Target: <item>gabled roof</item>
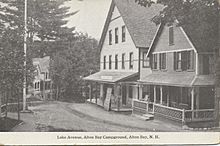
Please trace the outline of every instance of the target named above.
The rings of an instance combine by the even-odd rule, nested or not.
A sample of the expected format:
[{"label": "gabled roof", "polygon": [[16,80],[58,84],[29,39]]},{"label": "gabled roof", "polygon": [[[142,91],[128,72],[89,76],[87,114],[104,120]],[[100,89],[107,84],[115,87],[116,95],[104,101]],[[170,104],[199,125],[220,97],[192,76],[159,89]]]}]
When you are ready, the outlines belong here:
[{"label": "gabled roof", "polygon": [[38,65],[40,69],[41,73],[44,72],[48,72],[49,71],[50,57],[48,56],[46,56],[42,58],[33,58],[33,63],[34,65]]},{"label": "gabled roof", "polygon": [[[218,45],[218,43],[217,39],[215,40],[212,39],[212,46],[204,46],[204,43],[201,42],[207,41],[211,41],[209,40],[205,40],[208,39],[203,36],[196,35],[198,34],[196,33],[200,30],[196,30],[196,31],[191,28],[189,24],[187,24],[183,26],[179,26],[176,23],[177,27],[180,27],[183,33],[189,42],[192,46],[192,48],[196,50],[196,52],[201,53],[206,52],[213,53]],[[149,48],[147,55],[149,56],[150,52],[154,49],[156,43],[158,42],[159,38],[161,35],[164,28],[167,24],[160,24],[160,26],[156,34],[154,40],[153,38],[152,43]],[[177,23],[178,23],[177,19],[176,22]],[[201,30],[199,31],[203,31],[205,30]]]},{"label": "gabled roof", "polygon": [[150,46],[151,42],[153,39],[157,30],[158,26],[156,26],[156,24],[151,21],[152,18],[158,14],[159,14],[160,10],[162,10],[163,6],[158,4],[155,4],[150,7],[145,7],[138,5],[140,4],[135,3],[135,0],[112,0],[112,2],[110,8],[104,27],[100,41],[99,47],[102,48],[102,46],[104,42],[105,37],[107,33],[108,28],[112,14],[113,11],[115,6],[117,7],[131,36],[133,40],[136,47],[141,47],[145,48]]}]

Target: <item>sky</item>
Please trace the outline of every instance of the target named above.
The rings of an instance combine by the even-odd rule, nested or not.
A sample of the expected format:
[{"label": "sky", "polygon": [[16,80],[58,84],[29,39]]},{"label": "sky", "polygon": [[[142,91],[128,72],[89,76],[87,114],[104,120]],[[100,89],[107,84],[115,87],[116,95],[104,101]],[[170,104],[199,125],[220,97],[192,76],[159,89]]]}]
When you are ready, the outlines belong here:
[{"label": "sky", "polygon": [[76,26],[76,31],[86,33],[90,36],[96,38],[96,39],[100,39],[102,30],[107,16],[108,11],[110,7],[111,0],[72,0],[69,2],[65,4],[70,7],[70,12],[74,12],[78,10],[80,11],[76,14],[66,19],[70,22],[67,23],[67,26],[72,27]]}]

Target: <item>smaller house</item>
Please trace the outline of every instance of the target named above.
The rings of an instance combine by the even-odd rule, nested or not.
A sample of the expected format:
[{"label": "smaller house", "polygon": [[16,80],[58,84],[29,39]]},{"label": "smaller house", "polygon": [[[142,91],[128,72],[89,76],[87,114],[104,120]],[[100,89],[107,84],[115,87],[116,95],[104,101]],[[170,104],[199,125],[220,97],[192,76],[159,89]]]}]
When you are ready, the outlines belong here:
[{"label": "smaller house", "polygon": [[215,118],[215,89],[214,66],[215,59],[214,52],[214,48],[211,47],[207,48],[198,47],[196,39],[190,36],[186,28],[180,27],[177,22],[172,25],[161,24],[159,29],[150,47],[145,56],[150,57],[151,73],[144,71],[144,70],[140,72],[139,89],[139,99],[133,100],[133,113],[144,115],[147,114],[151,114],[173,120],[187,125],[197,127],[200,122],[203,126],[205,122],[207,126],[212,126]]},{"label": "smaller house", "polygon": [[52,87],[51,80],[49,72],[50,57],[48,56],[46,56],[42,58],[33,58],[33,64],[35,68],[35,75],[33,83],[33,87],[30,92],[31,92],[32,95],[37,96],[44,100],[47,99],[49,99]]}]

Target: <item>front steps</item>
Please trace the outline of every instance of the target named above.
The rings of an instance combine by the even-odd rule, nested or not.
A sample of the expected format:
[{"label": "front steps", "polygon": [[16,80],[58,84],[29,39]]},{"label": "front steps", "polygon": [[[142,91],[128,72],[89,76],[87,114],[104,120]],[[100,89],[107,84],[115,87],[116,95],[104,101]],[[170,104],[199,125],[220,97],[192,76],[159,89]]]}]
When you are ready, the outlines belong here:
[{"label": "front steps", "polygon": [[132,115],[140,119],[145,121],[152,120],[154,119],[154,115],[150,114],[144,114],[140,115],[134,114]]}]

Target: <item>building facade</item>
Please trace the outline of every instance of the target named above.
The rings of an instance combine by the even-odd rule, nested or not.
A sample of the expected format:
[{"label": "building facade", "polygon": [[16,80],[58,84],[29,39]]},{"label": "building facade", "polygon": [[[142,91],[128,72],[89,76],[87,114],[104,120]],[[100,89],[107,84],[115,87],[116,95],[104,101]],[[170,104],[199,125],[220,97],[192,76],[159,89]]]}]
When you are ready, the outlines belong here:
[{"label": "building facade", "polygon": [[[140,75],[140,66],[142,51],[148,49],[158,27],[149,19],[158,13],[162,6],[153,6],[150,8],[145,8],[139,5],[132,0],[113,0],[110,8],[99,44],[101,53],[100,58],[100,72],[96,73],[84,78],[86,80],[96,85],[98,93],[99,94],[95,94],[93,99],[93,90],[90,85],[90,101],[93,101],[98,104],[104,106],[105,100],[106,100],[107,90],[110,90],[111,94],[111,109],[119,111],[120,110],[131,110],[132,104],[132,99],[135,98],[137,99],[139,95],[137,81]],[[149,59],[146,58],[149,63]],[[148,64],[147,67],[150,69]]]},{"label": "building facade", "polygon": [[150,48],[147,53],[147,57],[150,57],[150,63],[152,74],[144,71],[140,71],[141,77],[140,75],[139,85],[140,97],[138,100],[134,100],[133,112],[140,115],[149,114],[160,116],[173,120],[192,127],[200,126],[204,126],[204,123],[210,123],[205,125],[206,126],[213,126],[215,117],[215,86],[214,69],[215,55],[213,47],[204,49],[196,48],[182,27],[178,26],[177,22],[170,26],[166,24],[161,25]]},{"label": "building facade", "polygon": [[34,58],[33,60],[33,64],[35,68],[34,75],[33,87],[29,88],[29,93],[40,98],[44,100],[50,98],[51,88],[52,90],[52,85],[50,76],[49,71],[50,57],[48,56],[46,56],[42,58]]}]

